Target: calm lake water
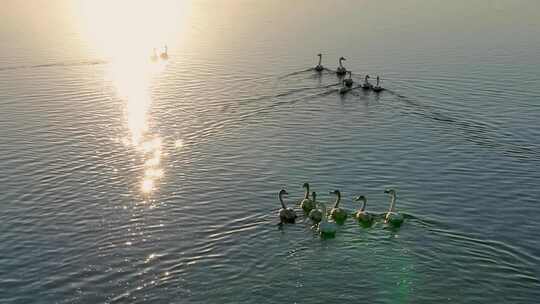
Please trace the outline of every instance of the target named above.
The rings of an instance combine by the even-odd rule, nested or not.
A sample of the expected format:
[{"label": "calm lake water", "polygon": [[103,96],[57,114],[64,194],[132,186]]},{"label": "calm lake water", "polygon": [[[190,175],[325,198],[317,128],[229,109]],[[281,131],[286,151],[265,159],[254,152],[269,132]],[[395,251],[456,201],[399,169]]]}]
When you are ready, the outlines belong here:
[{"label": "calm lake water", "polygon": [[[0,303],[442,303],[534,303],[540,298],[540,77],[540,4],[537,0],[418,1],[169,1],[149,3],[92,1],[7,1],[3,1],[0,17]],[[330,190],[340,189],[346,209],[358,208],[351,198],[364,193],[370,210],[381,213],[389,207],[385,187],[397,188],[399,210],[408,216],[400,229],[390,229],[380,222],[366,229],[350,219],[340,227],[335,238],[322,241],[303,216],[295,225],[278,226],[278,190],[287,188],[291,207],[303,196],[302,184],[307,181],[318,194],[318,201],[331,202]],[[325,67],[334,70],[341,55],[357,82],[367,74],[380,75],[387,90],[378,95],[356,89],[340,97],[338,79],[331,71],[318,74],[312,70],[321,51]],[[169,61],[150,62],[152,49],[168,45]]]}]

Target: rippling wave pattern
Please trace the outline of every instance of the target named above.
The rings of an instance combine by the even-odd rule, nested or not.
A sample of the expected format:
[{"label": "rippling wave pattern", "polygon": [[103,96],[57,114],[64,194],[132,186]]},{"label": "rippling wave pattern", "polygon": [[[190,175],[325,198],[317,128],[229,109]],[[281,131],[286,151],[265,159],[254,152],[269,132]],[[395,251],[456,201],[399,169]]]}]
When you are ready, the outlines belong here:
[{"label": "rippling wave pattern", "polygon": [[[68,38],[65,52],[83,55],[66,57],[55,47],[42,42],[33,51],[25,51],[24,38],[1,34],[0,39],[7,46],[0,54],[0,279],[1,303],[308,303],[312,302],[431,303],[534,303],[540,296],[539,190],[540,176],[540,87],[538,42],[527,38],[538,32],[540,18],[529,15],[539,7],[535,1],[520,2],[525,8],[506,2],[479,1],[479,7],[462,14],[463,0],[446,4],[424,1],[403,1],[395,6],[361,1],[318,3],[186,1],[180,32],[167,41],[169,60],[149,61],[150,50],[162,44],[146,44],[142,53],[102,54],[88,47],[101,44],[65,26],[52,30],[50,39]],[[397,209],[406,215],[401,228],[389,228],[379,221],[367,228],[350,219],[338,228],[335,239],[321,239],[299,207],[303,182],[309,182],[319,201],[332,202],[329,190],[341,189],[343,207],[352,212],[360,207],[352,198],[361,194],[368,196],[368,210],[382,215],[390,204],[384,188],[397,188]],[[301,214],[296,224],[279,226],[277,192],[283,187],[290,193],[287,203]],[[334,74],[339,56],[346,56],[345,67],[352,70],[353,90],[340,95],[341,79]],[[384,91],[377,93],[359,88],[366,74],[381,76]],[[476,20],[466,32],[453,15]],[[316,73],[317,52],[323,52],[324,71]],[[136,37],[126,37],[120,44],[141,43]],[[501,24],[499,12],[514,22]]]}]

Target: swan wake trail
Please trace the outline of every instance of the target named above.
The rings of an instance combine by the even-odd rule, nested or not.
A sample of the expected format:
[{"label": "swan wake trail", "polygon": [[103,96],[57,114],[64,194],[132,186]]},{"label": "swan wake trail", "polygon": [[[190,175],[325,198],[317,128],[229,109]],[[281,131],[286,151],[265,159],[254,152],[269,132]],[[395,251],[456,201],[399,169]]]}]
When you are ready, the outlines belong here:
[{"label": "swan wake trail", "polygon": [[24,65],[14,66],[0,67],[0,71],[4,71],[24,69],[44,68],[49,67],[63,67],[80,66],[84,66],[99,65],[108,63],[107,61],[103,60],[94,60],[90,61],[67,62],[60,62],[44,64],[32,65]]}]

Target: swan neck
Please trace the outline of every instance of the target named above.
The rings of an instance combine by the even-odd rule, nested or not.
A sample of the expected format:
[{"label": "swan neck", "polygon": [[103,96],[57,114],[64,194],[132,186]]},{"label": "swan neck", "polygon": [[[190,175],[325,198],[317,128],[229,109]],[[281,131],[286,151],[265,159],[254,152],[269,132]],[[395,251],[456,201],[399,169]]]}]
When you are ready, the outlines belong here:
[{"label": "swan neck", "polygon": [[309,199],[309,186],[306,186],[305,188],[305,192],[304,199]]},{"label": "swan neck", "polygon": [[367,199],[365,198],[363,198],[363,202],[361,207],[361,211],[365,211],[365,210],[367,203]]},{"label": "swan neck", "polygon": [[395,194],[391,194],[391,202],[389,212],[394,212],[395,210],[396,200],[396,196]]},{"label": "swan neck", "polygon": [[339,59],[339,65],[342,69],[343,68],[342,61],[344,59]]},{"label": "swan neck", "polygon": [[320,66],[322,62],[322,55],[319,55],[319,60],[318,65]]},{"label": "swan neck", "polygon": [[282,208],[285,209],[286,209],[286,206],[283,200],[282,193],[279,194],[279,198]]},{"label": "swan neck", "polygon": [[339,192],[335,195],[337,195],[336,200],[334,206],[334,208],[338,208],[341,198],[341,196]]}]

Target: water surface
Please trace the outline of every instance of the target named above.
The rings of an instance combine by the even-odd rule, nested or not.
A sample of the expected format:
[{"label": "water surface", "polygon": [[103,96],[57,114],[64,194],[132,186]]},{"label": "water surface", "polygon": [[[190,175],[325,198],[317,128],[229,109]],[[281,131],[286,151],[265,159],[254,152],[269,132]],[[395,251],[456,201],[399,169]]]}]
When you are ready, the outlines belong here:
[{"label": "water surface", "polygon": [[[536,1],[405,1],[386,3],[371,1],[222,1],[165,1],[158,4],[52,1],[5,1],[0,16],[0,167],[0,302],[11,303],[239,303],[371,302],[376,303],[531,303],[540,297],[539,189],[540,177],[540,39],[540,7]],[[328,191],[340,188],[346,209],[357,209],[353,196],[367,194],[371,211],[383,212],[389,204],[383,189],[392,187],[398,190],[398,208],[408,216],[401,229],[389,229],[379,222],[367,229],[349,219],[332,240],[321,240],[305,221],[279,228],[277,192],[284,186],[289,192],[291,206],[303,195],[301,185],[308,180],[321,201],[332,201]],[[357,82],[366,74],[380,75],[387,90],[379,95],[357,89],[342,97],[337,92],[339,80],[332,72],[318,74],[310,69],[321,51],[325,67],[334,70],[341,55]],[[148,59],[152,49],[168,44],[170,60],[151,63]]]}]

